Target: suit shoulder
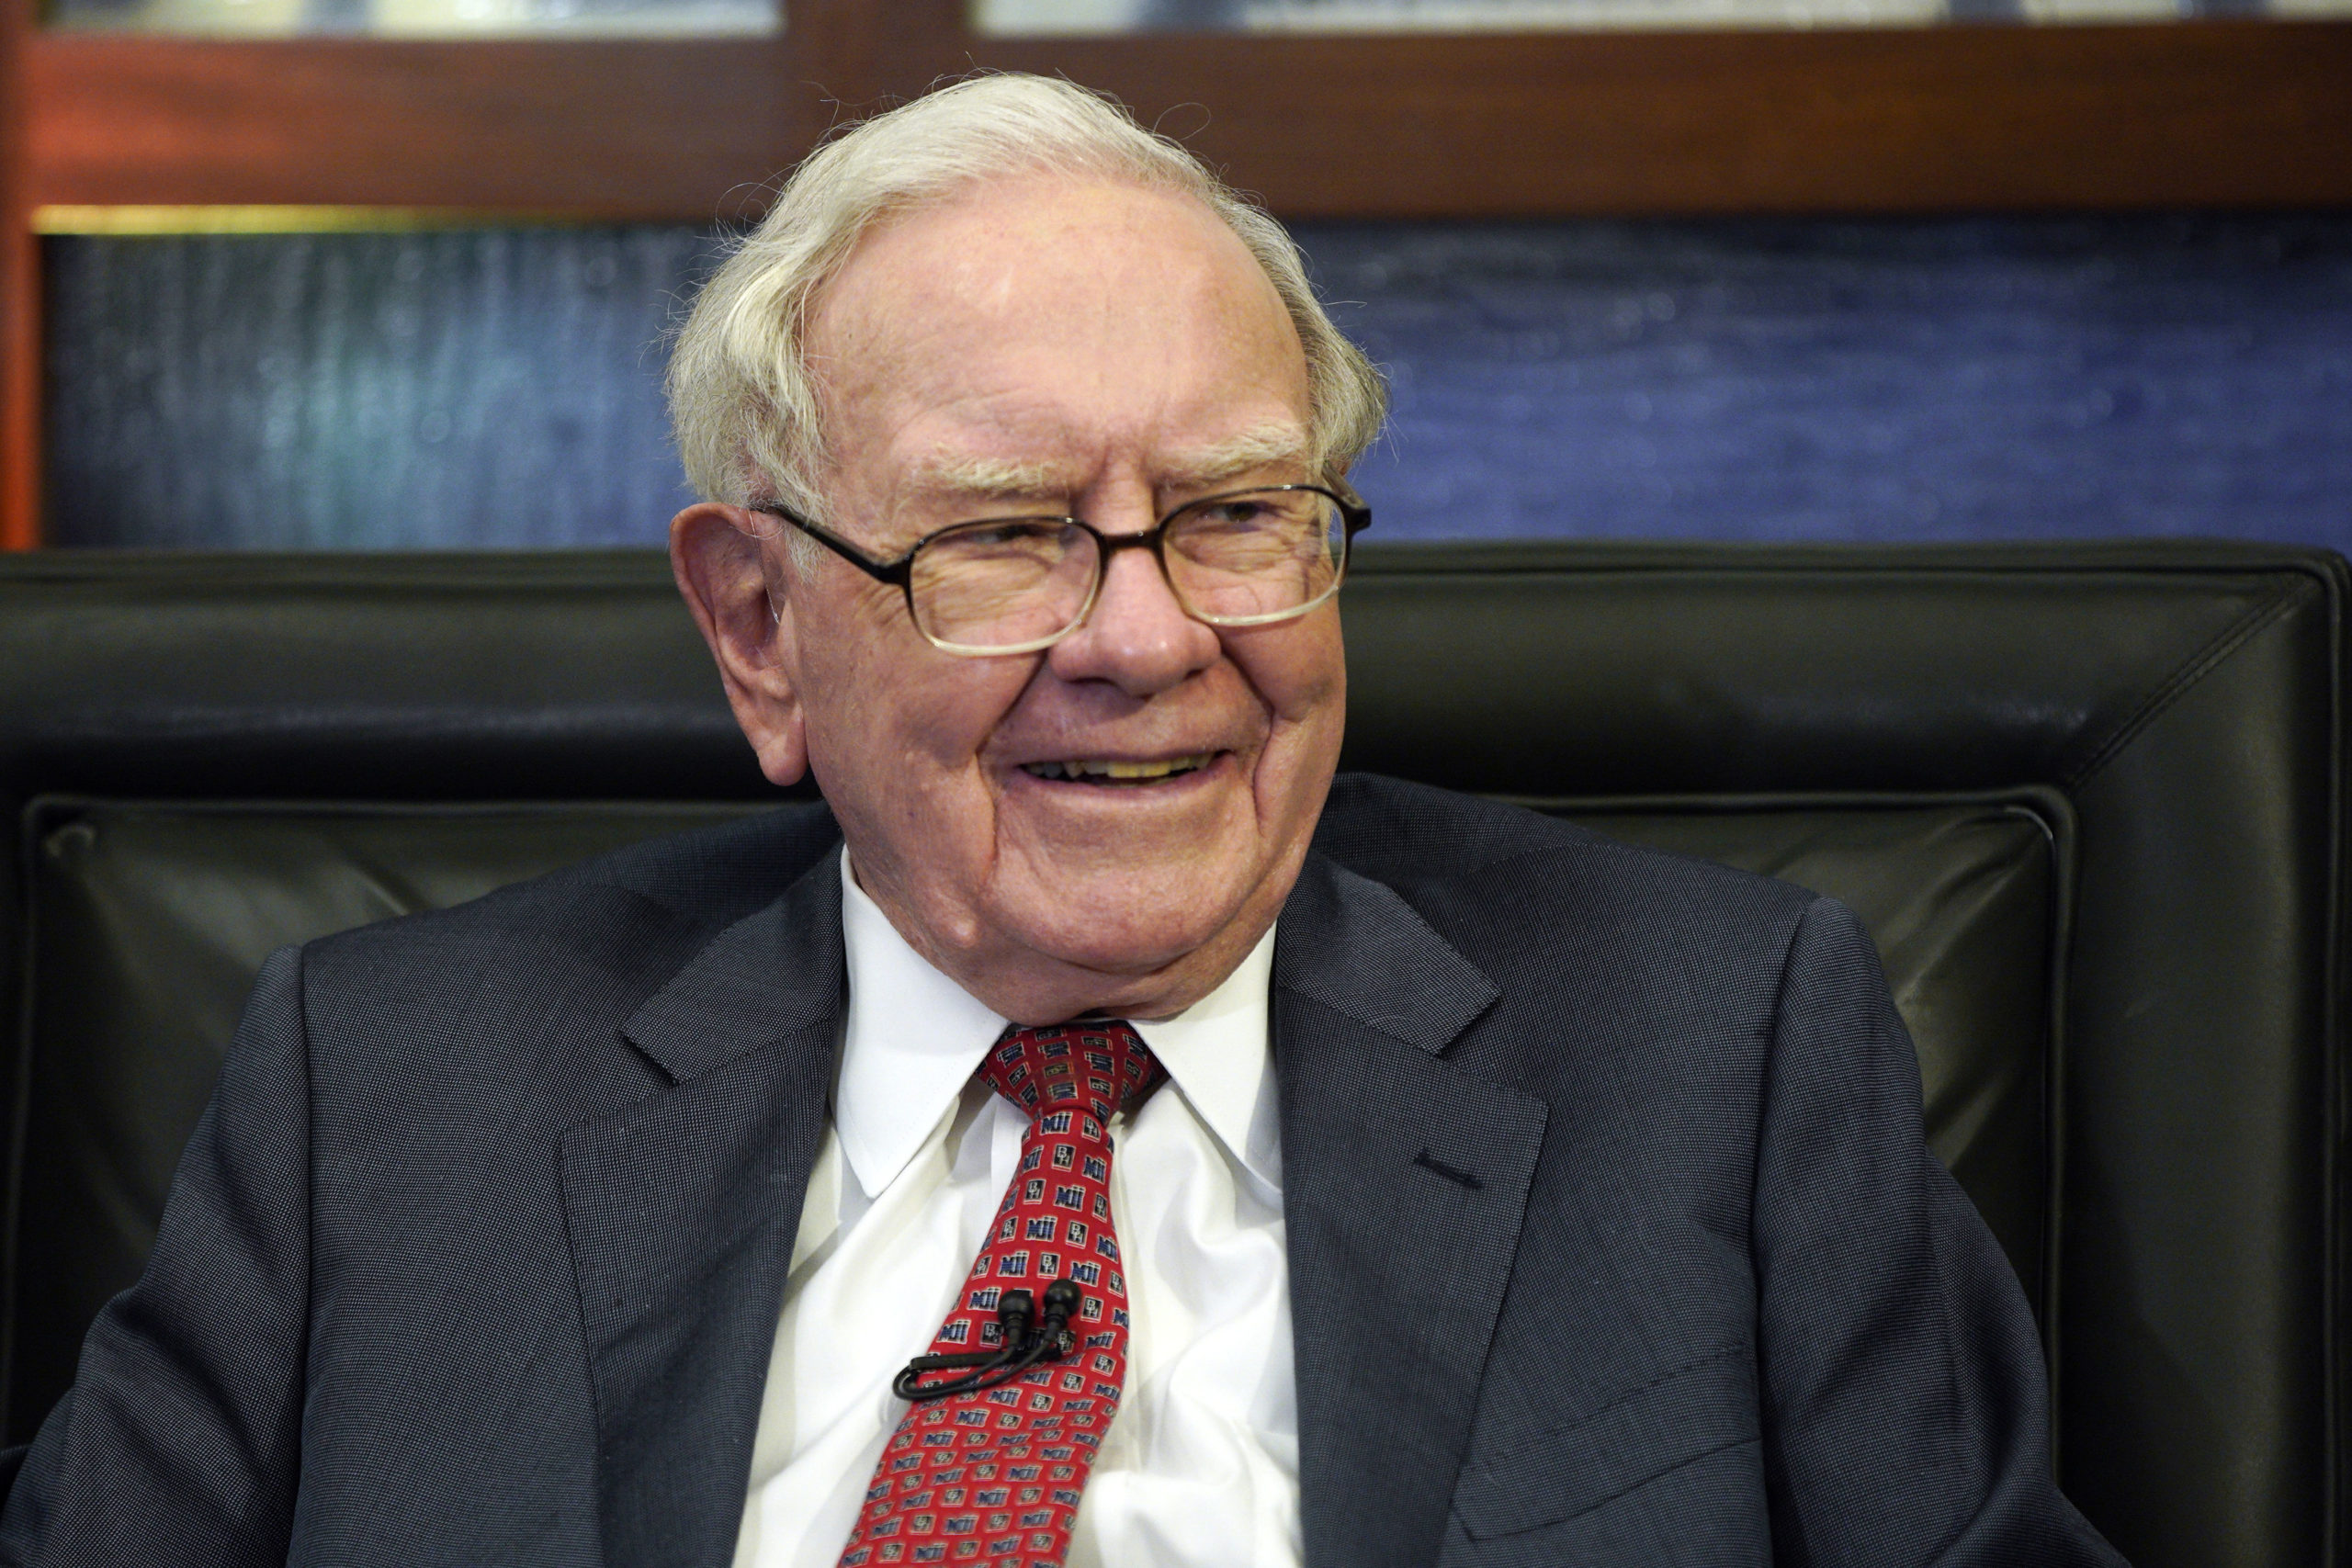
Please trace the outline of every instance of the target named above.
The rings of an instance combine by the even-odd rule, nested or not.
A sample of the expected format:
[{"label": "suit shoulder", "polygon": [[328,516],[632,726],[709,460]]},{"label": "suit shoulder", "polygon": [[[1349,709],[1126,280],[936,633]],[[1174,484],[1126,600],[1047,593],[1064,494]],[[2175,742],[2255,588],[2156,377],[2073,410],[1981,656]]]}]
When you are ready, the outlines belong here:
[{"label": "suit shoulder", "polygon": [[1562,1106],[1589,1102],[1651,1106],[1665,1086],[1681,1084],[1736,1119],[1753,1111],[1789,966],[1809,916],[1828,902],[1809,890],[1724,865],[1631,844],[1519,807],[1386,780],[1352,780],[1334,793],[1338,821],[1324,852],[1345,869],[1384,886],[1495,986],[1497,998],[1453,1046],[1448,1058]]},{"label": "suit shoulder", "polygon": [[351,1159],[390,1158],[385,1129],[434,1125],[436,1136],[495,1145],[508,1122],[554,1128],[639,1098],[663,1082],[659,1071],[623,1039],[628,1021],[727,931],[772,904],[820,864],[838,839],[823,808],[797,807],[631,846],[447,908],[393,919],[318,940],[303,949],[300,1001],[312,1084],[315,1135],[337,1136]]},{"label": "suit shoulder", "polygon": [[1391,886],[1417,905],[1444,889],[1515,888],[1514,904],[1530,896],[1604,905],[1626,915],[1644,906],[1720,928],[1723,919],[1754,919],[1778,931],[1819,897],[1807,889],[1724,864],[1611,839],[1593,829],[1522,807],[1375,775],[1351,774],[1335,781],[1316,847],[1351,871]]},{"label": "suit shoulder", "polygon": [[305,949],[306,968],[314,978],[374,989],[430,974],[438,991],[496,976],[584,967],[606,974],[623,993],[660,983],[722,930],[771,903],[839,842],[838,829],[823,806],[797,804],[741,819],[646,840],[502,888],[458,906],[389,919],[316,940]]}]

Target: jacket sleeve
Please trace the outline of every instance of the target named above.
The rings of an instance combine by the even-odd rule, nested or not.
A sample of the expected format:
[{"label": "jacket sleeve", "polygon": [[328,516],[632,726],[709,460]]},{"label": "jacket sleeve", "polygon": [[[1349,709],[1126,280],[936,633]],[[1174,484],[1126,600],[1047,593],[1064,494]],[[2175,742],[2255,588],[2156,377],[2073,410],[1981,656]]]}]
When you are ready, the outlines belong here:
[{"label": "jacket sleeve", "polygon": [[1822,898],[1803,915],[1788,956],[1767,1066],[1752,1224],[1758,1292],[1759,1390],[1776,1563],[1863,1568],[2038,1568],[2041,1565],[2120,1565],[2122,1561],[2061,1494],[2052,1476],[2045,1366],[2027,1303],[1994,1236],[1924,1141],[1919,1069],[1867,933],[1845,907]]},{"label": "jacket sleeve", "polygon": [[25,1454],[0,1513],[0,1564],[63,1568],[68,1564],[247,1565],[286,1561],[299,1462],[309,1287],[309,1100],[300,950],[275,953],[263,969],[214,1094],[181,1157],[148,1267],[137,1283],[103,1308],[85,1341],[75,1380]]}]

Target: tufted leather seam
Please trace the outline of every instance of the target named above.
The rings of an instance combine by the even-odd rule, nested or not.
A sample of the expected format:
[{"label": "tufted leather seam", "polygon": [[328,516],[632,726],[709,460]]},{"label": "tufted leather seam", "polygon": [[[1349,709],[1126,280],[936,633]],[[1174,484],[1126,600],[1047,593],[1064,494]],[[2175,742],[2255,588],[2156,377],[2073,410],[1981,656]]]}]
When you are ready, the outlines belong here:
[{"label": "tufted leather seam", "polygon": [[2077,792],[2160,716],[2256,636],[2322,589],[2320,584],[2307,577],[2280,591],[2275,597],[2253,609],[2197,652],[2155,689],[2082,763],[2061,777],[2060,786],[2069,794]]}]

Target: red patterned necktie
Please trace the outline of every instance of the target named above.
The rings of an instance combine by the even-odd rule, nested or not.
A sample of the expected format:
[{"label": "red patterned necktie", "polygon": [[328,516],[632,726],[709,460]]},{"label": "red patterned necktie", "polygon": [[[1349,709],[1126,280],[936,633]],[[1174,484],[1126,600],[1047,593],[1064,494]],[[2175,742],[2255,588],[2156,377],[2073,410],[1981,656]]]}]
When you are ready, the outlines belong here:
[{"label": "red patterned necktie", "polygon": [[[1076,1285],[1082,1296],[1069,1322],[1071,1348],[997,1385],[911,1403],[886,1445],[840,1568],[867,1568],[871,1564],[987,1562],[993,1568],[1059,1568],[1067,1554],[1080,1494],[1123,1390],[1130,1314],[1108,1193],[1113,1111],[1136,1107],[1160,1076],[1148,1048],[1124,1021],[1014,1031],[992,1047],[978,1073],[992,1089],[1031,1114],[1016,1171],[956,1305],[932,1344],[935,1357],[999,1350],[1003,1340],[1000,1309],[1010,1292],[1028,1292],[1033,1303],[1059,1280]],[[922,1385],[942,1385],[974,1374],[949,1370],[925,1374]]]}]

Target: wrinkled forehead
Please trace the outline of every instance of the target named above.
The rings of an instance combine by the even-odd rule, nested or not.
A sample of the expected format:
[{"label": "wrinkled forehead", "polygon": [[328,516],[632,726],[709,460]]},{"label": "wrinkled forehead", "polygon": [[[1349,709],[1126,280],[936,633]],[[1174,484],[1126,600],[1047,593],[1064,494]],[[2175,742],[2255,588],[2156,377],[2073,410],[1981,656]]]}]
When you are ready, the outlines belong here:
[{"label": "wrinkled forehead", "polygon": [[1278,293],[1245,244],[1204,205],[1188,196],[1124,186],[1027,178],[979,186],[948,203],[907,215],[869,234],[812,306],[808,345],[834,459],[844,467],[888,457],[907,478],[1008,493],[1066,487],[1069,465],[1089,466],[1115,447],[1194,466],[1228,468],[1301,455],[1307,436],[1306,367],[1297,334]]},{"label": "wrinkled forehead", "polygon": [[933,303],[1010,310],[1033,295],[1041,280],[1100,278],[1108,283],[1210,274],[1288,321],[1273,282],[1246,243],[1212,208],[1190,192],[1112,178],[1043,173],[1011,173],[972,181],[956,189],[883,216],[866,228],[809,304],[812,337],[884,279],[905,268],[922,276]]}]

